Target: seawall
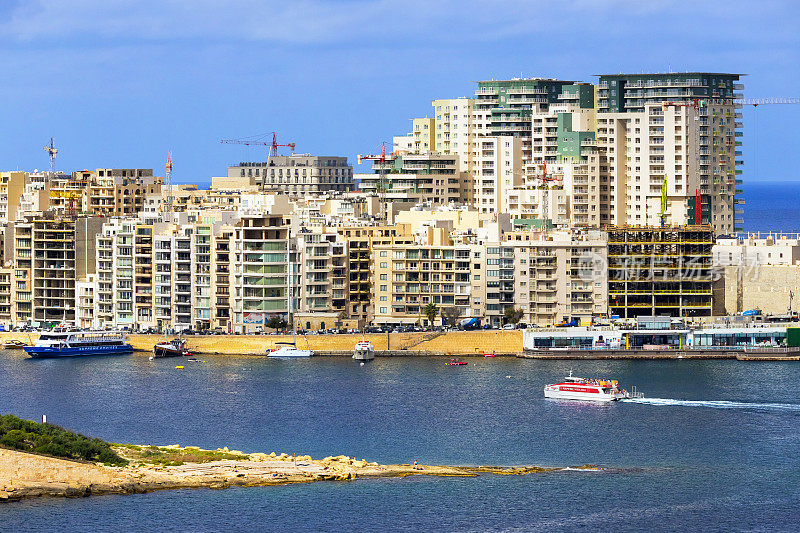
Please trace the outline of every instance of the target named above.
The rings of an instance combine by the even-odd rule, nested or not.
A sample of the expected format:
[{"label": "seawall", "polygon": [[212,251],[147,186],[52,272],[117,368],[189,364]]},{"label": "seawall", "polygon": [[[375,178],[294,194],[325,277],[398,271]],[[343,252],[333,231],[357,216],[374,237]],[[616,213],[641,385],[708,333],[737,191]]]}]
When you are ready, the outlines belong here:
[{"label": "seawall", "polygon": [[[512,354],[522,351],[522,331],[491,331],[463,331],[442,333],[424,332],[382,334],[367,334],[366,339],[371,341],[376,351],[387,351],[397,355],[481,355],[488,352]],[[280,348],[280,343],[293,342],[293,336],[277,335],[191,335],[184,337],[189,350],[198,354],[241,355],[263,355],[269,349]],[[356,343],[363,339],[360,334],[326,334],[322,335],[299,335],[295,338],[298,348],[334,355],[338,351],[343,355],[351,355]],[[130,341],[135,350],[150,352],[155,344],[164,340],[164,335],[146,335],[132,334]],[[32,344],[39,334],[16,332],[0,332],[0,342],[13,339]]]}]

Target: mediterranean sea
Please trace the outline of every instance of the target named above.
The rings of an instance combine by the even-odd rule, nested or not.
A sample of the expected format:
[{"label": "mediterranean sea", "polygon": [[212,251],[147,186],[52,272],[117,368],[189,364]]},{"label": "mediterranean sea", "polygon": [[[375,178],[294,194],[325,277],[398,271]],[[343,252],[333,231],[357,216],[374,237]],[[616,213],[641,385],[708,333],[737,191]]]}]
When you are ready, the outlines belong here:
[{"label": "mediterranean sea", "polygon": [[742,186],[744,191],[741,197],[745,199],[743,228],[745,232],[785,232],[800,233],[800,182],[794,181],[769,181],[765,182],[747,182]]},{"label": "mediterranean sea", "polygon": [[[203,447],[325,456],[343,454],[385,463],[525,465],[566,466],[597,464],[608,469],[601,472],[567,471],[519,476],[486,475],[476,478],[411,477],[219,490],[184,490],[71,499],[36,499],[0,506],[0,531],[266,531],[575,531],[589,528],[631,531],[797,531],[800,496],[800,366],[792,362],[689,361],[554,361],[470,358],[468,367],[445,366],[445,358],[381,358],[363,367],[344,357],[278,361],[259,357],[207,356],[200,362],[165,360],[149,361],[146,355],[32,361],[19,352],[1,351],[0,356],[0,411],[35,420],[46,414],[51,423],[114,442],[196,445]],[[577,375],[618,378],[625,387],[638,386],[651,400],[600,405],[544,400],[542,386],[560,379],[571,370]]]}]

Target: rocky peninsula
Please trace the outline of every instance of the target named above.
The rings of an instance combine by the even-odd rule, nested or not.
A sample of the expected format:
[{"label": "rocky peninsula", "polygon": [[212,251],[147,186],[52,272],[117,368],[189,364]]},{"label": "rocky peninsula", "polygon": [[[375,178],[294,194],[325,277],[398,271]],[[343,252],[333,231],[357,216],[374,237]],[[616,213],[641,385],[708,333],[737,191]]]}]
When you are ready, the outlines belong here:
[{"label": "rocky peninsula", "polygon": [[16,501],[27,498],[47,496],[76,497],[104,494],[129,494],[171,489],[202,488],[221,489],[236,486],[260,486],[323,481],[348,481],[361,478],[398,477],[413,475],[454,476],[476,476],[481,474],[520,475],[553,471],[560,469],[531,466],[509,467],[480,466],[476,467],[399,464],[385,465],[351,458],[343,455],[316,460],[308,456],[293,456],[286,454],[245,453],[229,449],[203,450],[197,447],[112,445],[115,452],[129,462],[124,466],[110,466],[100,463],[63,459],[0,448],[0,502]]}]

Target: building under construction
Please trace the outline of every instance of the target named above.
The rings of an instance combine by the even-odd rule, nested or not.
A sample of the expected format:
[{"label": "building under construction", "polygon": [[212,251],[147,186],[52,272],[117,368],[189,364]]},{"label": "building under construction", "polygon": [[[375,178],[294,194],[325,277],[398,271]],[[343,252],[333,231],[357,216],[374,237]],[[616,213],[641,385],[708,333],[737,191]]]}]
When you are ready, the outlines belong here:
[{"label": "building under construction", "polygon": [[631,318],[642,315],[656,315],[680,317],[700,317],[712,315],[712,286],[713,278],[712,247],[714,243],[714,232],[710,226],[685,226],[664,228],[646,227],[608,227],[608,275],[609,313],[624,318]]}]

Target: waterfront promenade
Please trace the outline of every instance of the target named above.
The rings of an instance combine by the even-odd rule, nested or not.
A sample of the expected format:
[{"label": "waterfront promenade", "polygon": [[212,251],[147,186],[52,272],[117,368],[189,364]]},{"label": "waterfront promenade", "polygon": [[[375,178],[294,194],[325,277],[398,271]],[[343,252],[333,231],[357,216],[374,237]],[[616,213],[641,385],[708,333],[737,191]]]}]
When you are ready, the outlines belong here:
[{"label": "waterfront promenade", "polygon": [[[442,333],[432,332],[419,332],[366,335],[366,339],[371,341],[376,350],[406,351],[445,355],[481,355],[486,352],[514,354],[522,351],[522,330],[507,331],[489,330],[485,331],[463,331]],[[185,337],[188,349],[196,354],[241,355],[264,355],[268,349],[279,348],[281,343],[294,342],[291,335],[193,335]],[[327,334],[323,335],[296,335],[298,348],[313,350],[317,352],[352,352],[356,343],[363,338],[358,334]],[[129,340],[136,351],[152,351],[153,346],[164,339],[164,335],[133,335]],[[39,334],[18,332],[0,332],[0,342],[16,339],[26,343],[33,343]]]},{"label": "waterfront promenade", "polygon": [[[523,331],[481,330],[482,331],[419,332],[366,335],[366,339],[372,342],[378,357],[431,356],[454,356],[465,357],[492,354],[499,356],[513,356],[531,359],[733,359],[747,361],[800,361],[799,349],[750,347],[747,351],[733,348],[648,350],[636,349],[560,350],[556,349],[523,350]],[[267,350],[279,348],[283,343],[294,342],[291,335],[191,335],[185,337],[188,350],[197,355],[265,355]],[[325,334],[321,335],[298,335],[295,339],[299,348],[313,350],[316,356],[350,356],[356,343],[363,339],[359,334]],[[136,352],[151,353],[154,345],[164,339],[164,335],[148,335],[132,334],[129,339]],[[31,344],[38,338],[38,333],[0,332],[0,343],[12,339]]]}]

